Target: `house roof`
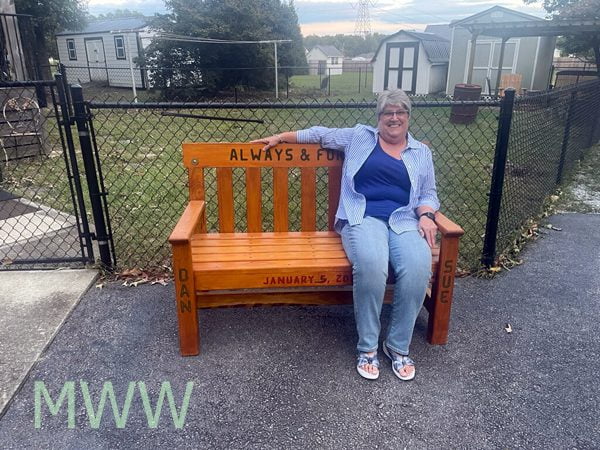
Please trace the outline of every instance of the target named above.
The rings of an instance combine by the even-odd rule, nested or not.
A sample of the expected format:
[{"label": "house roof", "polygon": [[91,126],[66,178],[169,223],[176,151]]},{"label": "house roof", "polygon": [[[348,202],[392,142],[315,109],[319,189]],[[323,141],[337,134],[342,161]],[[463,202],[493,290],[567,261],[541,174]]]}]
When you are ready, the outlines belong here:
[{"label": "house roof", "polygon": [[[460,26],[478,22],[480,18],[489,14],[495,13],[507,13],[513,16],[520,17],[525,20],[536,21],[544,21],[544,19],[536,16],[531,15],[507,8],[500,6],[494,6],[485,10],[460,20],[451,22],[450,27]],[[512,20],[508,19],[502,14],[502,16],[496,20],[493,17],[491,21],[487,21],[484,23],[497,22],[503,22]]]},{"label": "house roof", "polygon": [[335,46],[331,45],[318,45],[312,48],[314,49],[316,48],[322,51],[327,57],[343,57],[343,55]]},{"label": "house roof", "polygon": [[433,24],[431,25],[427,25],[424,31],[427,33],[432,33],[449,40],[451,40],[452,34],[452,29],[449,24]]},{"label": "house roof", "polygon": [[398,36],[402,33],[406,34],[420,41],[430,62],[433,63],[445,63],[449,61],[450,49],[450,41],[447,39],[438,35],[431,33],[401,30],[400,31],[387,37],[387,38],[381,41],[371,62],[374,62],[380,50],[384,43],[394,37]]},{"label": "house roof", "polygon": [[83,34],[98,33],[116,31],[122,31],[137,30],[145,27],[148,23],[148,18],[142,17],[126,17],[124,18],[117,18],[91,21],[81,30],[74,31],[68,30],[62,32],[56,33],[57,36],[62,35]]}]

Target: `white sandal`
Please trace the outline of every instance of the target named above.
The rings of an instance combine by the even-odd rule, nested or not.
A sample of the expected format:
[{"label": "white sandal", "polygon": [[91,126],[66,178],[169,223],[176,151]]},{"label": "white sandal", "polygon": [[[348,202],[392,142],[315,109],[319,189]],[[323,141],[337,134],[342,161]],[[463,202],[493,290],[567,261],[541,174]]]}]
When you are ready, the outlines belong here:
[{"label": "white sandal", "polygon": [[[376,380],[379,376],[379,367],[380,363],[376,353],[371,356],[367,354],[369,353],[360,352],[357,358],[357,364],[356,368],[358,372],[363,378],[371,380]],[[371,373],[362,368],[367,364],[371,365],[377,368],[377,373]]]},{"label": "white sandal", "polygon": [[[404,381],[409,381],[414,379],[416,373],[415,364],[412,359],[405,355],[401,355],[391,350],[384,343],[383,348],[385,354],[392,362],[392,369],[395,375],[400,379]],[[401,370],[407,366],[412,366],[413,370],[411,374],[407,375],[402,375]]]}]

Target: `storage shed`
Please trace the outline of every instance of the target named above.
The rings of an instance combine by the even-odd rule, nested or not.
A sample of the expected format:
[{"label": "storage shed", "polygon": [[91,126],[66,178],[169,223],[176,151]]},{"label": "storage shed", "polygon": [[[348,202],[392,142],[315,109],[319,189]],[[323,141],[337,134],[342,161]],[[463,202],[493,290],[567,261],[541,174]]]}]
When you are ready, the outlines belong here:
[{"label": "storage shed", "polygon": [[382,40],[372,61],[373,67],[373,93],[379,93],[390,88],[400,88],[411,94],[429,94],[444,91],[446,81],[449,57],[450,43],[447,39],[432,33],[409,31],[402,30]]},{"label": "storage shed", "polygon": [[57,33],[56,38],[60,61],[67,67],[67,77],[71,82],[78,81],[82,83],[95,82],[106,82],[109,86],[120,87],[132,87],[132,78],[130,70],[130,65],[136,68],[133,77],[138,88],[146,88],[147,82],[141,69],[137,68],[135,59],[143,55],[144,46],[148,45],[153,34],[147,26],[147,19],[142,17],[131,17],[102,20],[90,22],[82,31],[66,31]]},{"label": "storage shed", "polygon": [[[447,93],[452,94],[456,84],[469,82],[481,86],[483,93],[493,93],[498,77],[498,68],[503,38],[479,34],[475,36],[471,31],[496,23],[510,23],[521,22],[525,25],[532,22],[546,22],[544,19],[499,6],[495,6],[482,12],[452,23],[452,45],[448,72]],[[501,71],[501,75],[516,74],[521,81],[521,87],[530,90],[544,90],[548,88],[556,39],[554,36],[523,36],[506,39]],[[469,81],[469,62],[473,60],[471,79]],[[471,48],[475,37],[475,49]]]}]

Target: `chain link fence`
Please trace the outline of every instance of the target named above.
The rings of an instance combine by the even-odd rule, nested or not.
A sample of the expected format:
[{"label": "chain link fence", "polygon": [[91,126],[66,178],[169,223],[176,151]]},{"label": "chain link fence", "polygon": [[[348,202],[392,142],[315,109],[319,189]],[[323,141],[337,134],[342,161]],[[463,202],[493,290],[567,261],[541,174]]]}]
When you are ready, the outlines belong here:
[{"label": "chain link fence", "polygon": [[[89,103],[96,141],[104,174],[113,233],[119,264],[126,267],[169,264],[170,250],[166,240],[187,202],[187,177],[181,162],[181,143],[199,141],[247,141],[286,130],[295,130],[317,125],[332,127],[351,127],[358,123],[376,124],[375,104],[368,102],[282,102],[237,104],[193,103],[170,104],[150,103],[112,103],[96,100]],[[411,124],[411,131],[417,139],[427,142],[433,150],[439,194],[444,213],[465,227],[466,233],[461,245],[462,265],[473,269],[479,264],[482,248],[482,233],[485,227],[491,167],[497,130],[498,102],[490,102],[480,108],[475,122],[468,125],[454,124],[449,121],[452,103],[428,101],[416,98]],[[216,182],[213,172],[206,173],[206,194],[210,206],[207,212],[208,230],[216,231],[218,219],[212,201],[216,198]],[[299,203],[299,179],[292,178],[290,186],[290,226],[294,231],[300,228]],[[244,232],[244,176],[236,171],[234,175],[238,217],[237,229]],[[272,199],[268,197],[271,174],[266,170],[262,177],[266,192],[263,222],[266,228],[272,220],[269,216]],[[326,200],[325,196],[317,208],[321,229],[326,229]],[[326,192],[326,173],[324,169],[318,175],[317,190]]]},{"label": "chain link fence", "polygon": [[496,249],[496,253],[512,250],[514,243],[527,219],[535,217],[539,213],[544,201],[549,194],[553,193],[565,174],[570,172],[578,160],[582,158],[584,150],[597,143],[600,136],[600,128],[598,124],[600,105],[600,81],[596,80],[544,93],[517,98],[514,105],[507,157],[504,173],[504,183]]},{"label": "chain link fence", "polygon": [[[75,66],[71,65],[62,66],[61,71],[71,83],[82,84],[91,96],[99,95],[104,96],[105,87],[117,88],[112,95],[114,100],[124,98],[133,101],[134,97],[141,101],[155,100],[182,101],[194,99],[242,102],[277,98],[336,97],[371,97],[373,74],[371,65],[367,63],[348,62],[344,64],[340,63],[333,68],[311,65],[300,67],[277,67],[278,89],[275,93],[275,67],[241,68],[206,68],[195,71],[176,68],[149,68],[123,65],[118,67],[103,64]],[[214,84],[214,80],[222,79],[224,73],[236,80],[234,88],[220,88]],[[248,79],[262,80],[261,88],[250,86]]]},{"label": "chain link fence", "polygon": [[65,144],[65,134],[57,119],[60,113],[56,84],[51,82],[0,83],[0,263],[2,269],[34,268],[41,264],[70,265],[83,265],[88,259],[84,257],[83,243],[81,239],[82,223],[75,191],[78,187],[81,193],[85,187],[74,183],[75,177],[71,169],[70,156]]},{"label": "chain link fence", "polygon": [[[16,262],[89,261],[93,255],[89,239],[82,240],[81,236],[94,236],[94,225],[87,225],[91,197],[101,198],[108,209],[108,236],[112,238],[119,268],[170,266],[170,249],[166,240],[188,201],[187,176],[182,165],[181,142],[246,141],[280,132],[313,126],[350,127],[357,123],[376,124],[374,101],[285,100],[266,102],[133,102],[111,96],[93,99],[85,88],[86,104],[78,103],[80,112],[69,118],[69,105],[57,98],[56,85],[47,81],[27,86],[4,85],[5,116],[2,122],[2,179],[0,183],[1,258],[7,268],[14,267]],[[600,98],[600,80],[546,93],[517,98],[513,108],[505,167],[495,167],[504,173],[497,234],[493,234],[491,259],[501,251],[509,250],[524,223],[541,211],[543,202],[588,147],[599,141],[600,129],[597,123]],[[509,130],[498,129],[501,100],[479,101],[479,111],[471,124],[455,124],[450,120],[454,107],[462,103],[414,97],[410,131],[432,148],[442,211],[464,228],[460,265],[466,269],[478,269],[482,255],[498,137]],[[100,181],[99,191],[90,196],[85,177],[77,172],[85,165],[80,151],[83,144],[73,126],[83,122],[88,124],[93,149],[86,153],[94,159]],[[300,230],[299,179],[291,169],[289,217],[292,230]],[[245,211],[243,172],[235,170],[236,228],[243,232]],[[272,222],[271,172],[263,171],[263,223],[266,230]],[[317,208],[320,229],[326,229],[326,168],[318,172],[317,191],[323,193]],[[208,201],[216,199],[216,175],[208,170],[206,192]],[[213,232],[219,226],[214,202],[207,211],[208,229]],[[15,137],[13,116],[21,114],[25,126]],[[28,103],[11,109],[10,99],[29,98],[36,103]],[[35,138],[39,143],[24,140]]]}]

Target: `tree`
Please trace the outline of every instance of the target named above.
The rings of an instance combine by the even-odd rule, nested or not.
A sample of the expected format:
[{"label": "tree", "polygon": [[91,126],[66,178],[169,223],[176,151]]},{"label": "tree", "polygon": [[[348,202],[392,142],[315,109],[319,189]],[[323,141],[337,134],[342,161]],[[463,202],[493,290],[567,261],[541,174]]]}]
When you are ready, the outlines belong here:
[{"label": "tree", "polygon": [[67,29],[74,30],[80,30],[85,24],[86,7],[84,0],[15,0],[15,6],[17,14],[28,14],[33,16],[33,40],[36,51],[35,56],[37,66],[41,69],[43,78],[48,78],[51,76],[48,62],[49,56],[58,57],[55,35],[56,33]]},{"label": "tree", "polygon": [[[156,16],[151,25],[155,30],[180,36],[199,38],[252,41],[289,39],[293,42],[278,45],[278,63],[283,66],[306,65],[298,21],[293,2],[283,2],[278,0],[166,0],[166,6],[170,13]],[[147,49],[144,63],[152,72],[152,82],[161,87],[202,87],[213,91],[239,85],[263,89],[273,87],[274,75],[268,68],[274,65],[274,44],[215,44],[155,39]]]},{"label": "tree", "polygon": [[130,10],[126,8],[127,9],[117,9],[113,11],[106,13],[96,15],[96,16],[92,15],[88,15],[89,20],[99,20],[119,18],[134,17],[138,17],[142,18],[145,17],[143,13],[134,10]]},{"label": "tree", "polygon": [[[571,19],[600,19],[600,0],[543,0],[543,6],[552,18]],[[600,32],[581,35],[567,35],[560,37],[557,41],[557,47],[564,53],[577,55],[595,63],[598,77],[600,77]],[[537,0],[523,0],[528,4],[537,2]]]}]

